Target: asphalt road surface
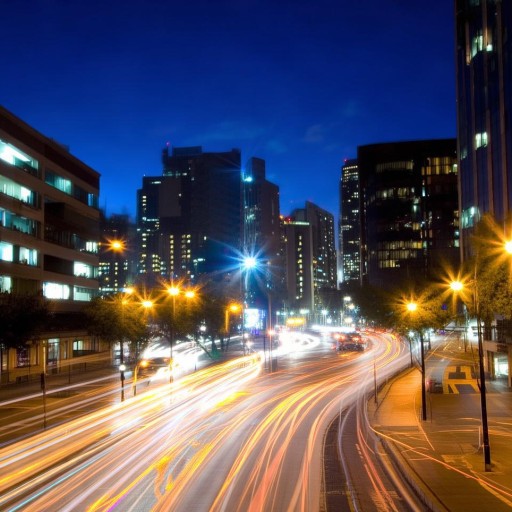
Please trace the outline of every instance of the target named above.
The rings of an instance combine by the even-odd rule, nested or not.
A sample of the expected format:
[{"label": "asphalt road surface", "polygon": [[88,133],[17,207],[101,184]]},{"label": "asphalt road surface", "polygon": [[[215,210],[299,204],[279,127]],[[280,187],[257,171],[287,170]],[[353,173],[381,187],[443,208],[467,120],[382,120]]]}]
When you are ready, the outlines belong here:
[{"label": "asphalt road surface", "polygon": [[[340,488],[352,510],[408,510],[413,508],[399,479],[387,478],[376,461],[381,456],[372,448],[367,431],[363,429],[366,394],[373,391],[374,386],[408,364],[409,356],[405,347],[389,335],[372,336],[366,352],[340,354],[332,350],[329,343],[314,339],[297,339],[274,351],[273,372],[258,353],[199,370],[174,381],[156,385],[122,402],[112,399],[99,409],[3,447],[0,451],[0,509],[12,511],[147,511],[308,511],[325,510],[324,440],[334,418],[340,418],[340,440],[336,448],[343,467]],[[91,399],[102,393],[96,389],[93,395],[76,397],[76,401]]]}]

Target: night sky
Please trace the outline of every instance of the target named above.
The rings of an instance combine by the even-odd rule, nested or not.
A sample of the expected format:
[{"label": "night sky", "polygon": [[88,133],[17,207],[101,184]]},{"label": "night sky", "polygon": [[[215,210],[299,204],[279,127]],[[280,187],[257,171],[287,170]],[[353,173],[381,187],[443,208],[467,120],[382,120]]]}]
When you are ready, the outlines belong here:
[{"label": "night sky", "polygon": [[142,187],[142,175],[161,175],[161,152],[168,141],[173,146],[201,145],[206,152],[241,148],[243,162],[254,155],[267,161],[267,178],[280,187],[282,213],[287,214],[309,200],[337,215],[340,168],[344,159],[357,157],[357,146],[379,142],[455,136],[454,8],[451,0],[143,0],[10,0],[2,2],[0,104],[44,134],[70,147],[71,153],[102,174],[100,204],[109,213],[135,213],[136,189]]}]

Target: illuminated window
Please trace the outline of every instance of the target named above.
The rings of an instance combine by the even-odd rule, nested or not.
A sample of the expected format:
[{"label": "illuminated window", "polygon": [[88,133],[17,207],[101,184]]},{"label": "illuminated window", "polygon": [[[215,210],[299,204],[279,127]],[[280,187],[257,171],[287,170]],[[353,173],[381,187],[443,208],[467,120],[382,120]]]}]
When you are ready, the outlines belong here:
[{"label": "illuminated window", "polygon": [[10,292],[12,288],[12,280],[10,276],[4,276],[0,275],[0,291],[1,293]]},{"label": "illuminated window", "polygon": [[37,250],[19,246],[19,257],[18,259],[19,263],[28,265],[33,266],[37,266],[38,262],[38,254]]},{"label": "illuminated window", "polygon": [[94,290],[88,288],[75,286],[74,289],[73,296],[74,300],[79,301],[90,301],[94,296]]},{"label": "illuminated window", "polygon": [[37,170],[39,166],[38,161],[34,159],[16,147],[0,139],[0,159],[8,163],[24,170],[34,175],[38,174]]},{"label": "illuminated window", "polygon": [[70,288],[68,285],[58,284],[60,283],[44,282],[43,285],[43,295],[47,298],[51,299],[55,299],[66,300],[70,298]]},{"label": "illuminated window", "polygon": [[[94,273],[93,268],[92,266],[84,263],[78,262],[74,262],[74,275],[78,277],[92,278]],[[115,269],[116,274],[117,273],[117,269]]]},{"label": "illuminated window", "polygon": [[5,261],[12,262],[13,260],[13,245],[9,243],[4,242],[0,242],[0,261]]},{"label": "illuminated window", "polygon": [[488,142],[488,137],[487,132],[483,132],[479,133],[475,133],[475,149],[479,149],[478,148],[487,146]]}]

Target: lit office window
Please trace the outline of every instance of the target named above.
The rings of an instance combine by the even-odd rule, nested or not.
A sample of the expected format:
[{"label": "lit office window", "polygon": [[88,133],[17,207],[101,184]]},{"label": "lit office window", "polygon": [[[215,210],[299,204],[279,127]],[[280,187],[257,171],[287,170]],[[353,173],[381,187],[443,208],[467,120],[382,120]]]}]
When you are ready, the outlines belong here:
[{"label": "lit office window", "polygon": [[43,285],[43,295],[47,298],[51,299],[55,299],[66,300],[70,298],[70,288],[68,285],[58,284],[60,283],[44,282]]}]

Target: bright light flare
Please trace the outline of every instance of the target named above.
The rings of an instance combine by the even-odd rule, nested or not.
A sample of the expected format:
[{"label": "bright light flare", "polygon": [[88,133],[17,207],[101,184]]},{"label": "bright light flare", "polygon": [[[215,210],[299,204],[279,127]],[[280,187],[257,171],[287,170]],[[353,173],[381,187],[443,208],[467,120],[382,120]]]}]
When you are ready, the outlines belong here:
[{"label": "bright light flare", "polygon": [[173,286],[172,286],[167,289],[169,295],[173,296],[177,296],[180,292],[180,291],[179,287]]},{"label": "bright light flare", "polygon": [[417,303],[413,302],[408,302],[406,306],[407,310],[411,312],[415,312],[416,311],[418,307]]},{"label": "bright light flare", "polygon": [[462,290],[464,286],[462,282],[460,281],[453,281],[450,283],[450,287],[453,291],[458,292]]},{"label": "bright light flare", "polygon": [[257,261],[256,257],[252,256],[247,256],[249,257],[245,257],[243,261],[243,267],[245,270],[249,270],[255,268],[257,265]]}]

